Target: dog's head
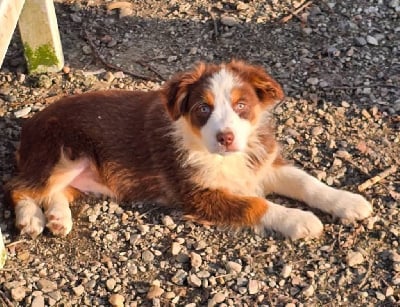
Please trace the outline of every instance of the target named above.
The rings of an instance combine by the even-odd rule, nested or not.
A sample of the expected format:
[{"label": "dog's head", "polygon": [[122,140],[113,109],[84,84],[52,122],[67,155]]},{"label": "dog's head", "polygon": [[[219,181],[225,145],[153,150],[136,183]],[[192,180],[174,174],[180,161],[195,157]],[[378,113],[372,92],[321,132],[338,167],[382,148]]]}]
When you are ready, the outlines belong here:
[{"label": "dog's head", "polygon": [[259,125],[264,113],[272,106],[283,99],[284,94],[280,85],[260,67],[249,65],[240,61],[233,61],[227,64],[211,65],[201,63],[191,71],[179,74],[174,77],[163,86],[163,91],[166,97],[166,107],[173,121],[183,121],[192,138],[196,138],[206,147],[209,152],[223,154],[244,151],[247,146],[249,138]]}]

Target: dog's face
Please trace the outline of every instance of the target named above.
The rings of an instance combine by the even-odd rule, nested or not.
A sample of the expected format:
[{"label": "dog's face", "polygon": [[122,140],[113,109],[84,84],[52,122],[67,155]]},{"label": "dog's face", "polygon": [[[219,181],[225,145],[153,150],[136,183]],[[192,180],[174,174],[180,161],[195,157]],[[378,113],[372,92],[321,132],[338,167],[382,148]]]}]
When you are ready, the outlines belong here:
[{"label": "dog's face", "polygon": [[225,154],[233,152],[245,151],[249,138],[258,126],[263,115],[270,106],[283,99],[284,94],[279,84],[268,75],[262,68],[248,65],[241,62],[234,61],[228,64],[220,66],[200,64],[192,71],[178,75],[166,84],[163,89],[167,99],[167,109],[173,120],[184,120],[188,131],[193,137],[198,139],[211,153]]}]

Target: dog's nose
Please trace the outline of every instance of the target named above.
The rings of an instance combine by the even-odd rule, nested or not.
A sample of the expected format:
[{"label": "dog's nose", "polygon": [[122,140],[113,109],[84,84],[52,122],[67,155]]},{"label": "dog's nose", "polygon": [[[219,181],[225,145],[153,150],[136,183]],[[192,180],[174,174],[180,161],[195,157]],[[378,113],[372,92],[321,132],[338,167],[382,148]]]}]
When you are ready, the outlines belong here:
[{"label": "dog's nose", "polygon": [[233,143],[234,139],[234,134],[230,131],[227,131],[223,132],[219,132],[216,136],[218,143],[224,146],[229,146]]}]

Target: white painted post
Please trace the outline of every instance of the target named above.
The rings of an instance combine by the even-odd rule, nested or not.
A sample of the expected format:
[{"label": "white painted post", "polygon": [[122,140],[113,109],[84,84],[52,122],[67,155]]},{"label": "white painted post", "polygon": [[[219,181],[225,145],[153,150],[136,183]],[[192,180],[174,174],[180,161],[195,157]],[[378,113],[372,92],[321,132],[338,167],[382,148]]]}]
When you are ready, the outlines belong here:
[{"label": "white painted post", "polygon": [[29,72],[32,73],[53,72],[61,70],[64,64],[62,49],[54,5],[52,0],[25,0],[25,4],[22,10],[19,20],[19,26],[22,42],[24,46],[26,60]]},{"label": "white painted post", "polygon": [[0,68],[2,64],[8,47],[15,29],[21,11],[24,4],[25,0],[0,0],[0,61]]}]

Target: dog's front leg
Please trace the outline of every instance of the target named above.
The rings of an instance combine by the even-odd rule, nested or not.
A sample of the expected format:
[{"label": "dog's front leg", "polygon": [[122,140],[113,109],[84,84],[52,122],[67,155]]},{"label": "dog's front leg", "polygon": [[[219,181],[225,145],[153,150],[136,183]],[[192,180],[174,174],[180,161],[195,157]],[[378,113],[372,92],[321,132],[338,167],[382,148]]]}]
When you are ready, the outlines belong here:
[{"label": "dog's front leg", "polygon": [[265,187],[266,191],[275,193],[302,201],[310,206],[332,214],[332,215],[348,221],[359,220],[363,219],[371,215],[372,211],[372,206],[365,198],[360,195],[346,191],[341,190],[330,187],[311,176],[304,171],[289,165],[281,165],[273,167],[271,172],[265,180]]},{"label": "dog's front leg", "polygon": [[292,239],[310,238],[319,236],[323,228],[322,224],[318,218],[312,213],[296,209],[288,208],[272,203],[261,197],[249,197],[236,195],[224,190],[195,190],[185,195],[184,200],[184,207],[187,218],[203,223],[230,226],[243,227],[245,226],[252,227],[258,232],[264,233],[264,230],[274,230]]}]

